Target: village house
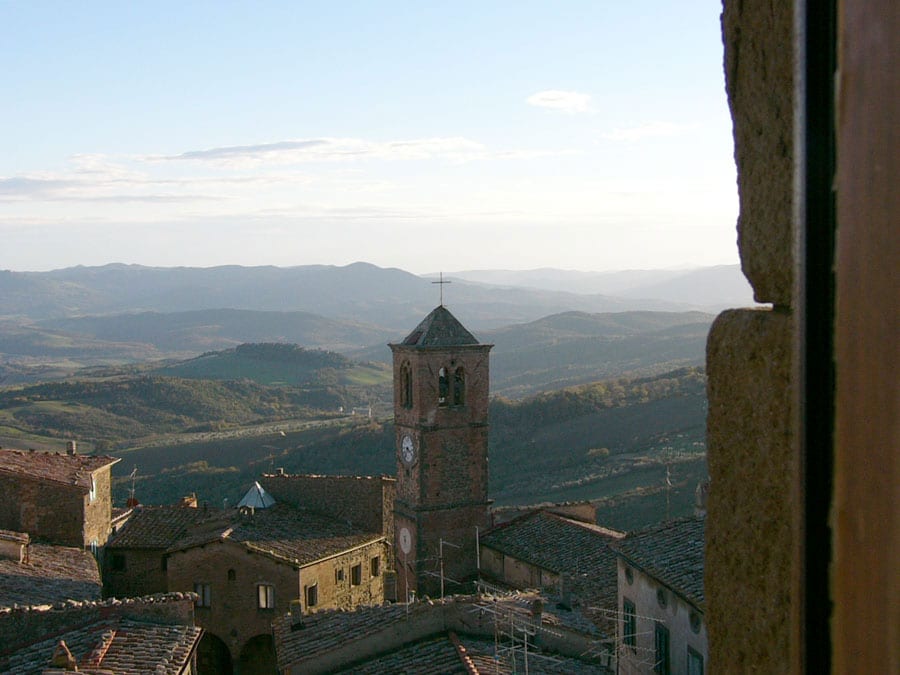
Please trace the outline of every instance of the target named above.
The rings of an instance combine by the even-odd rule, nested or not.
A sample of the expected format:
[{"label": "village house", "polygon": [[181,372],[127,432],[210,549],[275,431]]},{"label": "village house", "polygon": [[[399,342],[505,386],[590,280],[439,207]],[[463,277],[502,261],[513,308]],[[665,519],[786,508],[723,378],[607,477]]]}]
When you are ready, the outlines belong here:
[{"label": "village house", "polygon": [[278,671],[284,675],[314,675],[318,673],[390,673],[401,672],[431,674],[457,673],[470,675],[520,672],[610,675],[614,672],[604,661],[598,634],[585,633],[582,619],[572,613],[549,606],[541,593],[528,592],[499,595],[454,596],[443,601],[420,601],[357,609],[353,612],[327,611],[311,615],[289,614],[280,617],[273,623]]},{"label": "village house", "polygon": [[582,515],[585,519],[574,518],[546,509],[532,511],[494,528],[480,537],[480,572],[483,579],[517,589],[540,589],[555,597],[563,606],[578,611],[596,624],[606,637],[612,653],[616,626],[616,557],[608,545],[624,537],[624,533],[596,525],[594,508],[589,508]]},{"label": "village house", "polygon": [[704,615],[703,553],[705,521],[700,518],[686,518],[664,523],[629,535],[612,545],[617,556],[619,609],[620,613],[619,672],[625,675],[652,672],[667,675],[703,675],[708,658],[707,630]]},{"label": "village house", "polygon": [[0,609],[0,673],[14,675],[59,675],[74,671],[95,675],[154,673],[169,675],[193,675],[197,674],[196,655],[202,631],[193,624],[194,595],[176,593],[125,600],[71,602]]},{"label": "village house", "polygon": [[[193,506],[137,507],[128,523],[108,541],[105,553],[104,591],[107,596],[164,591],[189,591],[197,593],[196,622],[206,630],[199,651],[200,672],[229,673],[237,663],[240,672],[270,672],[274,665],[271,624],[274,617],[289,611],[307,614],[329,608],[348,608],[383,603],[388,549],[380,520],[375,531],[366,531],[341,518],[330,517],[277,501],[256,482],[235,509],[215,509]],[[294,477],[282,477],[285,493]],[[380,496],[382,485],[373,481],[364,485],[376,486]]]},{"label": "village house", "polygon": [[28,533],[32,539],[59,545],[96,548],[104,545],[112,529],[112,511],[110,491],[110,479],[111,467],[120,460],[114,457],[77,454],[76,442],[70,440],[66,454],[0,448],[0,529]]}]

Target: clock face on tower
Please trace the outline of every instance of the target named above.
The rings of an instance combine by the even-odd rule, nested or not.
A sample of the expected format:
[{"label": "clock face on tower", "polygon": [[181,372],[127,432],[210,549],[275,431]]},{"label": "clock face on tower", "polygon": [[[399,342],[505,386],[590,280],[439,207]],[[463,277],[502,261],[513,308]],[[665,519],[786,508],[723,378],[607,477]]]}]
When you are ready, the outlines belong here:
[{"label": "clock face on tower", "polygon": [[401,458],[404,464],[408,466],[412,465],[416,459],[416,451],[414,442],[412,438],[408,433],[402,437],[401,444]]},{"label": "clock face on tower", "polygon": [[411,536],[410,532],[408,528],[404,526],[405,527],[401,527],[399,534],[399,543],[401,551],[406,555],[410,554],[411,548]]}]

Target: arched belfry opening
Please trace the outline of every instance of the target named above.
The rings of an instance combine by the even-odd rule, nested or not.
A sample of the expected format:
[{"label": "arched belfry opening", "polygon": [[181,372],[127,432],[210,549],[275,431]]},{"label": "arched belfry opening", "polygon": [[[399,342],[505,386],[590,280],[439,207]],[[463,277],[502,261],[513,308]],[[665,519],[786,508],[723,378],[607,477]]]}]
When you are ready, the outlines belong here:
[{"label": "arched belfry opening", "polygon": [[458,366],[454,372],[452,392],[452,406],[461,406],[465,405],[466,396],[465,387],[465,370],[462,366]]},{"label": "arched belfry opening", "polygon": [[438,405],[443,407],[449,405],[449,378],[447,370],[444,366],[439,369],[438,384]]},{"label": "arched belfry opening", "polygon": [[399,399],[400,405],[405,408],[411,408],[413,404],[413,389],[411,368],[408,361],[402,364],[400,368],[399,379],[400,386]]}]

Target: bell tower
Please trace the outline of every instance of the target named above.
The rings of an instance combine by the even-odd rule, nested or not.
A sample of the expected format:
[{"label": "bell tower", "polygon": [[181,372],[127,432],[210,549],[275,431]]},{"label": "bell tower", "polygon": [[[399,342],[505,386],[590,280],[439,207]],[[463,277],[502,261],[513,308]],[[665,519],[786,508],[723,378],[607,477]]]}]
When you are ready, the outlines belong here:
[{"label": "bell tower", "polygon": [[443,573],[446,594],[460,590],[459,582],[470,581],[477,569],[476,528],[486,529],[490,522],[488,496],[488,433],[489,351],[493,345],[481,344],[442,304],[433,310],[400,344],[393,344],[394,414],[396,433],[397,484],[394,531],[399,597],[405,600],[408,591],[438,596]]}]

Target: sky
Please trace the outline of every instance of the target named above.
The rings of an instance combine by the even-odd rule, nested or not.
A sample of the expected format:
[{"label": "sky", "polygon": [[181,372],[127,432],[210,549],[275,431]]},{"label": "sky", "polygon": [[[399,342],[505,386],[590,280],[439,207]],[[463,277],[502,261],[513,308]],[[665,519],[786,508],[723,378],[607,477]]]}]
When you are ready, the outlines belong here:
[{"label": "sky", "polygon": [[163,266],[348,264],[359,260],[418,273],[472,269],[654,269],[736,263],[737,194],[731,128],[724,88],[718,0],[375,1],[139,2],[0,0],[0,269],[41,270],[116,262]]}]

